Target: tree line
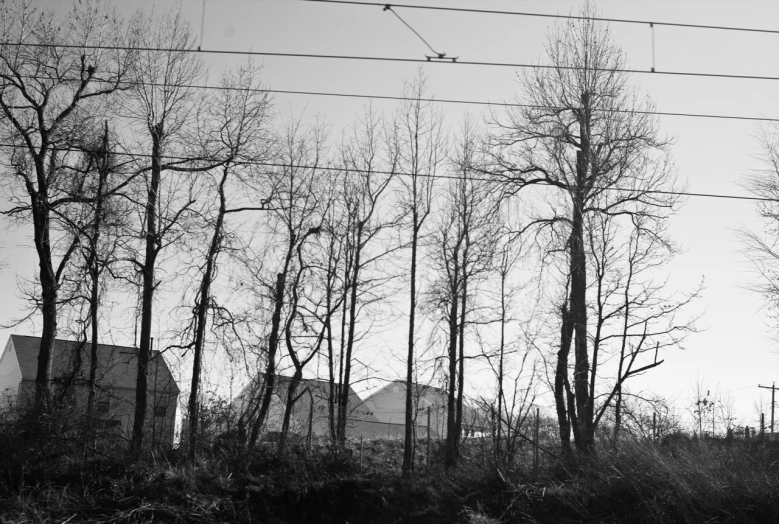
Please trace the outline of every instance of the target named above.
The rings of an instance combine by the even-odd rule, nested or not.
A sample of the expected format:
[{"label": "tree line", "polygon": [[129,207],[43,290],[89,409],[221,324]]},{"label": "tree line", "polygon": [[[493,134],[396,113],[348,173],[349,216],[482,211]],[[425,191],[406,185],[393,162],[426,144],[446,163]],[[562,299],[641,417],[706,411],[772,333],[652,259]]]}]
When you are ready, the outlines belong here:
[{"label": "tree line", "polygon": [[[422,71],[403,85],[403,100],[387,115],[367,106],[336,141],[325,123],[278,117],[260,67],[249,61],[222,73],[217,89],[196,88],[209,75],[188,22],[178,10],[157,14],[140,10],[125,20],[105,1],[81,1],[63,18],[19,1],[3,7],[0,77],[6,217],[31,230],[38,262],[37,274],[22,290],[42,325],[34,413],[43,422],[57,401],[51,386],[51,355],[57,333],[71,333],[91,349],[88,414],[95,408],[97,344],[111,326],[114,299],[134,303],[138,366],[131,449],[143,448],[152,335],[171,283],[178,283],[178,306],[165,323],[172,353],[187,355],[191,365],[185,441],[193,458],[199,446],[205,356],[212,351],[242,361],[252,385],[238,421],[243,446],[255,447],[267,421],[280,368],[291,372],[278,447],[287,446],[291,416],[304,376],[314,373],[313,363],[324,361],[330,438],[336,447],[347,440],[350,386],[371,366],[367,344],[389,322],[404,336],[390,338],[409,393],[422,381],[441,383],[446,392],[446,455],[449,466],[457,465],[471,363],[486,365],[494,375],[495,392],[483,400],[493,419],[499,449],[509,455],[538,391],[545,383],[552,392],[564,455],[593,452],[596,430],[607,422],[616,442],[630,391],[625,382],[662,364],[662,351],[680,346],[695,327],[691,306],[701,290],[669,291],[661,275],[677,248],[668,234],[668,222],[682,204],[669,141],[661,135],[651,102],[630,85],[622,55],[604,23],[589,19],[570,20],[551,31],[546,45],[550,68],[535,69],[520,78],[517,106],[481,119],[466,115],[452,128],[431,96]],[[413,395],[406,394],[403,472],[413,473],[416,410]]]}]

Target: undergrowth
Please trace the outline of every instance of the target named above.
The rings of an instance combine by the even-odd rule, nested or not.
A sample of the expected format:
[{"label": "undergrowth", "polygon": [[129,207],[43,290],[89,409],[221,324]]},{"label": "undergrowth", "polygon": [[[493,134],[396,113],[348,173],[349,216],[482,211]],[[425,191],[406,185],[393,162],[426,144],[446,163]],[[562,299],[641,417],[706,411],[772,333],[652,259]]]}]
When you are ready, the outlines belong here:
[{"label": "undergrowth", "polygon": [[627,442],[615,450],[604,448],[591,455],[565,464],[553,459],[544,460],[536,472],[527,456],[510,464],[497,465],[489,445],[476,441],[468,442],[456,470],[444,470],[436,446],[428,459],[422,452],[412,479],[401,478],[402,443],[395,441],[367,441],[339,453],[321,442],[308,447],[294,442],[282,457],[270,445],[250,452],[203,451],[193,463],[178,451],[149,453],[141,457],[118,454],[103,456],[60,452],[34,453],[33,444],[12,446],[0,459],[0,523],[106,522],[117,523],[166,522],[186,523],[261,522],[461,522],[491,524],[506,522],[636,522],[640,523],[779,522],[779,450],[769,444],[684,441],[669,447],[647,442]]}]

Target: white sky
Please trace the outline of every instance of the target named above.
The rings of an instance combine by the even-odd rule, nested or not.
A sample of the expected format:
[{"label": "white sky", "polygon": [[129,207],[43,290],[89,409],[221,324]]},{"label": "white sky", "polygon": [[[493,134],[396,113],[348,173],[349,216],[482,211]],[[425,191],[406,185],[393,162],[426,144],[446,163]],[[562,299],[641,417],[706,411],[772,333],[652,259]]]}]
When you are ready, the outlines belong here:
[{"label": "white sky", "polygon": [[[666,363],[646,377],[645,386],[685,404],[692,383],[698,375],[734,397],[742,414],[740,423],[754,425],[752,405],[757,396],[771,394],[756,387],[778,379],[776,342],[772,339],[761,297],[743,289],[749,269],[733,231],[743,225],[761,230],[752,202],[717,199],[690,198],[670,227],[671,236],[686,250],[673,261],[670,288],[689,289],[705,277],[705,314],[698,326],[706,330],[690,337],[685,350],[666,353]],[[284,0],[206,0],[203,40],[204,49],[422,58],[429,51],[397,18],[378,7],[330,5]],[[397,12],[438,50],[463,60],[524,63],[544,61],[542,44],[553,19],[455,13],[397,8]],[[660,117],[661,131],[677,139],[672,151],[681,176],[692,192],[745,194],[738,184],[747,172],[760,166],[754,136],[759,124],[745,121]],[[779,76],[779,35],[662,27],[655,27],[655,67],[660,71],[710,72]],[[653,98],[659,111],[779,117],[779,82],[634,74],[631,82]],[[398,95],[404,79],[413,77],[419,64],[267,57],[262,60],[267,84],[274,89]],[[600,1],[596,4],[604,17],[779,29],[779,3],[767,1],[622,1]],[[514,68],[429,64],[423,66],[432,92],[437,98],[510,102],[518,88]],[[0,321],[8,321],[20,308],[15,289],[17,277],[30,277],[36,264],[31,235],[21,230],[8,230],[3,240],[8,266],[0,275],[6,298],[0,304]],[[277,111],[310,117],[321,115],[328,120],[336,137],[366,102],[358,99],[275,95]],[[409,3],[558,14],[568,14],[579,5],[571,1],[405,0]],[[626,53],[629,68],[648,70],[651,66],[651,30],[645,25],[611,24],[613,36]],[[214,79],[226,65],[240,61],[240,57],[205,55]],[[183,1],[183,9],[199,32],[202,4],[200,0]],[[449,124],[456,125],[466,106],[444,105]],[[152,7],[153,2],[118,1],[117,5],[128,12],[137,6]],[[24,334],[39,334],[27,324],[12,331]],[[376,102],[375,108],[391,110],[395,102]],[[172,3],[157,2],[160,12]],[[3,341],[11,331],[0,331]]]}]

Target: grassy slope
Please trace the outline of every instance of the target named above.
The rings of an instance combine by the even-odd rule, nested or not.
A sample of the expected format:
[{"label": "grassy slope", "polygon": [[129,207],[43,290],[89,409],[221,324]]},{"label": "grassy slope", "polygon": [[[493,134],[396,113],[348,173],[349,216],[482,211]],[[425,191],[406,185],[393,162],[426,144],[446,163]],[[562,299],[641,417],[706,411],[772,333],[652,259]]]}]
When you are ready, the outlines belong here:
[{"label": "grassy slope", "polygon": [[472,449],[457,471],[447,474],[435,466],[409,482],[399,477],[398,444],[366,443],[362,454],[334,456],[322,448],[307,453],[304,449],[294,449],[282,459],[270,453],[205,455],[195,464],[188,464],[178,455],[148,457],[142,461],[100,460],[83,465],[63,454],[31,460],[4,460],[0,488],[0,521],[5,522],[374,522],[552,522],[779,522],[779,478],[770,449],[687,444],[670,449],[637,444],[625,447],[618,453],[604,451],[571,469],[550,463],[534,481],[525,467],[497,472],[480,449]]}]

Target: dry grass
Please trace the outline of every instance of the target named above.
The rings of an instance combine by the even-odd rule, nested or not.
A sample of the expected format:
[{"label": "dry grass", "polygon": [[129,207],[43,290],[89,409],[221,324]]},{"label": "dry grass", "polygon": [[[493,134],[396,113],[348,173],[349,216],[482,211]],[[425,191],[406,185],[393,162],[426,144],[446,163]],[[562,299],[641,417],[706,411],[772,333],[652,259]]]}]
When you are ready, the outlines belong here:
[{"label": "dry grass", "polygon": [[768,446],[685,441],[669,447],[637,442],[624,444],[618,451],[603,450],[575,464],[546,463],[535,478],[529,464],[521,463],[510,471],[493,467],[489,446],[477,441],[465,448],[461,467],[454,471],[444,471],[433,448],[430,469],[421,461],[414,479],[400,478],[401,443],[394,441],[366,442],[343,453],[333,453],[324,443],[315,443],[311,449],[295,443],[283,457],[277,456],[272,447],[249,453],[204,452],[193,464],[176,452],[150,454],[140,459],[117,456],[91,459],[85,463],[68,453],[34,453],[18,444],[0,459],[4,468],[0,486],[0,523],[106,522],[119,523],[164,522],[186,523],[259,522],[455,522],[494,524],[502,522],[774,522],[779,521],[779,473],[774,458],[779,459],[779,449]]}]

